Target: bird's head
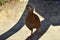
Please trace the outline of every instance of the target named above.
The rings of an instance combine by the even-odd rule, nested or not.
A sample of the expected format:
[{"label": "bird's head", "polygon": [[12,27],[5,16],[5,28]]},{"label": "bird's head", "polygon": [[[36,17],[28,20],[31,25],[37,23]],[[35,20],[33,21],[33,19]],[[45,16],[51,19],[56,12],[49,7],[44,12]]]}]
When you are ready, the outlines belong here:
[{"label": "bird's head", "polygon": [[26,7],[26,9],[28,13],[32,13],[33,11],[33,10],[32,6],[28,4]]}]

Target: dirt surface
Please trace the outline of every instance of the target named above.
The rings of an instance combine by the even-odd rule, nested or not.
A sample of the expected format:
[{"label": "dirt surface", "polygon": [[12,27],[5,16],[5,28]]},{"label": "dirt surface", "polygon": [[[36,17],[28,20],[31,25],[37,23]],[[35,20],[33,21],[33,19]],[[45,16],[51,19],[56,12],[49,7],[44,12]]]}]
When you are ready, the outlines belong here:
[{"label": "dirt surface", "polygon": [[25,3],[18,1],[14,2],[16,1],[12,1],[10,4],[9,2],[1,6],[3,7],[0,7],[1,11],[0,12],[0,35],[8,30],[14,25],[15,25],[22,15],[24,10],[27,3],[23,2]]}]

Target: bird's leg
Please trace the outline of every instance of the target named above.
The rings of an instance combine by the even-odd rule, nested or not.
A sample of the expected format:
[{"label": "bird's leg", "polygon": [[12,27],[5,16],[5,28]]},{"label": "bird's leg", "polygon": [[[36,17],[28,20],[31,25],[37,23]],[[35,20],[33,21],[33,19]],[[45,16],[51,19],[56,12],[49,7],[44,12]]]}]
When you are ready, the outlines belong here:
[{"label": "bird's leg", "polygon": [[31,31],[31,36],[33,32],[33,28]]},{"label": "bird's leg", "polygon": [[40,26],[39,28],[38,26],[38,31],[41,32]]}]

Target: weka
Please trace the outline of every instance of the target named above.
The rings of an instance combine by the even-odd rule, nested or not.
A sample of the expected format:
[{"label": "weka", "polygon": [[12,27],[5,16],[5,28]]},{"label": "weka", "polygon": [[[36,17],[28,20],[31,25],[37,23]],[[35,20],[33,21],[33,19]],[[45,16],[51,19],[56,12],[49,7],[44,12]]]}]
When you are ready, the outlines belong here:
[{"label": "weka", "polygon": [[29,29],[30,31],[31,29],[31,36],[33,32],[33,28],[35,28],[39,30],[39,33],[41,31],[40,28],[41,24],[40,26],[40,21],[37,15],[33,13],[33,9],[31,5],[27,5],[26,8],[28,15],[27,14],[26,18],[25,22],[26,20],[26,25]]}]

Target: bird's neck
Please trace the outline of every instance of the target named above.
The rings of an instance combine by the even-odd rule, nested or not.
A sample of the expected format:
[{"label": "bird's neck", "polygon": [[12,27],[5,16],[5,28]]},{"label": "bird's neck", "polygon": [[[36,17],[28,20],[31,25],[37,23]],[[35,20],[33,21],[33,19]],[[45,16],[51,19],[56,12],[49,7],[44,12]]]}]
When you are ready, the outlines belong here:
[{"label": "bird's neck", "polygon": [[28,16],[29,15],[33,14],[33,10],[32,12],[28,12]]}]

